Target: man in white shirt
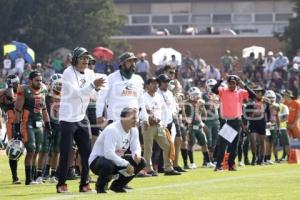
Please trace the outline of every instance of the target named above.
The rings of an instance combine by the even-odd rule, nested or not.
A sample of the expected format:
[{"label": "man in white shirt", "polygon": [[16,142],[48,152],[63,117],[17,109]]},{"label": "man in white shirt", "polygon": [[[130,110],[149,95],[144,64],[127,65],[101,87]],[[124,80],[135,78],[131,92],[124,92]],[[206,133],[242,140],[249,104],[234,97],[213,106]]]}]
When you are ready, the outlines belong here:
[{"label": "man in white shirt", "polygon": [[163,124],[162,117],[162,109],[166,106],[164,100],[161,95],[157,93],[158,84],[155,78],[149,78],[146,83],[147,90],[144,94],[144,98],[146,107],[149,117],[149,121],[150,127],[146,130],[142,131],[143,135],[144,147],[144,155],[146,162],[146,169],[147,173],[153,176],[157,176],[157,173],[153,169],[151,159],[152,156],[153,140],[155,140],[163,151],[163,155],[164,167],[165,175],[179,175],[181,174],[173,169],[172,163],[170,159],[170,143],[167,138],[164,132],[164,129],[167,124]]},{"label": "man in white shirt", "polygon": [[170,79],[167,75],[163,74],[162,74],[157,77],[158,85],[159,83],[159,88],[157,92],[162,98],[166,105],[163,110],[162,112],[163,114],[162,120],[164,125],[168,128],[168,129],[171,134],[171,130],[173,123],[173,115],[175,115],[177,111],[176,102],[174,96],[171,91],[168,90]]},{"label": "man in white shirt", "polygon": [[[99,94],[96,105],[96,113],[98,125],[99,124],[103,126],[108,122],[109,123],[120,120],[120,114],[122,110],[126,107],[131,106],[138,108],[140,120],[142,121],[143,126],[148,127],[148,115],[145,108],[144,99],[143,101],[144,82],[140,75],[135,74],[135,64],[137,61],[137,59],[132,52],[124,52],[120,57],[120,69],[116,71],[108,76],[108,81],[109,89],[105,92]],[[104,111],[106,107],[107,120],[104,116]]]},{"label": "man in white shirt", "polygon": [[[177,112],[177,106],[173,93],[169,90],[168,89],[170,80],[172,80],[165,74],[160,74],[156,79],[159,85],[159,90],[158,88],[157,94],[160,95],[163,100],[165,104],[165,105],[162,110],[162,124],[167,128],[170,133],[172,133],[171,131],[173,123],[174,118],[172,117],[176,116]],[[161,159],[160,157],[159,162],[162,162],[162,158]],[[162,163],[159,163],[159,166],[162,166]]]},{"label": "man in white shirt", "polygon": [[18,58],[15,59],[15,68],[13,69],[15,74],[16,72],[20,78],[21,77],[24,71],[25,63],[25,61],[21,54],[19,54]]},{"label": "man in white shirt", "polygon": [[[118,193],[123,193],[127,191],[123,188],[135,177],[133,176],[145,167],[145,160],[141,156],[141,150],[138,130],[136,126],[137,122],[137,108],[133,107],[125,107],[121,112],[120,117],[121,119],[107,126],[98,138],[94,146],[91,154],[89,160],[90,167],[93,173],[99,176],[96,185],[97,193],[106,193],[106,187],[115,174],[117,178],[112,183],[110,187],[111,190]],[[128,148],[130,148],[131,154],[125,154]]]},{"label": "man in white shirt", "polygon": [[148,60],[145,59],[145,56],[147,55],[143,54],[142,54],[140,59],[141,60],[137,61],[136,65],[137,71],[136,71],[143,79],[145,81],[147,80],[147,76],[149,72],[150,68],[150,64],[149,64]]},{"label": "man in white shirt", "polygon": [[88,69],[89,55],[88,51],[84,48],[78,47],[73,50],[72,65],[65,69],[62,79],[62,92],[60,104],[59,115],[61,133],[60,154],[60,158],[58,172],[58,183],[56,187],[58,193],[63,193],[68,192],[66,183],[67,174],[69,166],[68,165],[72,149],[73,139],[76,143],[80,154],[82,167],[81,178],[79,189],[80,192],[90,192],[91,190],[88,179],[88,173],[89,169],[88,160],[91,151],[90,128],[89,121],[85,118],[87,107],[89,103],[91,93],[95,90],[99,90],[104,85],[105,81],[102,77],[96,79],[94,73]]},{"label": "man in white shirt", "polygon": [[3,61],[3,69],[2,74],[5,78],[6,77],[11,69],[12,62],[8,54],[7,55],[6,53],[5,58]]},{"label": "man in white shirt", "polygon": [[298,68],[299,70],[300,66],[300,49],[298,49],[297,54],[293,59],[293,64],[297,64],[296,65]]}]

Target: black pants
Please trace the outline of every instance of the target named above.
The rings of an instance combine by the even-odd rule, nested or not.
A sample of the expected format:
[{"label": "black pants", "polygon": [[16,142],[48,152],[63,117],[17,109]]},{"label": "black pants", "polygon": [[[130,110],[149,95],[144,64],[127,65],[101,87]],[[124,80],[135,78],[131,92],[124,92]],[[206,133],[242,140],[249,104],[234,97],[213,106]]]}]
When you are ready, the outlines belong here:
[{"label": "black pants", "polygon": [[217,167],[221,167],[224,158],[224,154],[227,147],[227,151],[230,155],[229,156],[228,163],[229,167],[232,167],[235,163],[234,161],[237,155],[237,148],[239,139],[241,124],[241,120],[239,119],[236,119],[232,120],[227,120],[227,123],[225,120],[221,120],[221,126],[222,126],[226,123],[229,125],[238,132],[238,133],[234,140],[230,144],[227,140],[220,136],[218,138],[219,142],[218,140],[219,147],[218,145],[217,160]]},{"label": "black pants", "polygon": [[88,161],[91,150],[90,128],[88,120],[85,119],[79,122],[72,122],[60,121],[61,136],[60,149],[60,157],[58,171],[58,185],[65,184],[67,177],[68,170],[71,157],[71,155],[73,140],[76,142],[81,159],[82,169],[81,176],[81,180],[80,185],[84,185],[88,183],[88,174],[89,168]]},{"label": "black pants", "polygon": [[[106,183],[107,185],[112,178],[112,176],[118,174],[120,177],[111,183],[116,187],[122,188],[130,182],[134,177],[135,176],[126,177],[119,173],[118,171],[122,169],[125,169],[127,167],[123,167],[117,166],[112,162],[114,161],[109,160],[102,156],[96,157],[90,166],[92,172],[97,175],[99,176],[96,184],[97,190],[104,190]],[[122,157],[123,158],[129,162],[134,168],[134,173],[137,174],[145,167],[145,161],[143,157],[138,165],[133,159],[131,154],[127,154]]]}]

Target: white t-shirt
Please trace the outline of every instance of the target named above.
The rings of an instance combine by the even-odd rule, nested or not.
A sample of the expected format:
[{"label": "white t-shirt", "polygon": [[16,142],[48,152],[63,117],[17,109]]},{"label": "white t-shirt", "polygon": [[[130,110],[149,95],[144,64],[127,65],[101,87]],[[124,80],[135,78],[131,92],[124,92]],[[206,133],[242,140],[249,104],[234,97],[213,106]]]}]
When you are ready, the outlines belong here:
[{"label": "white t-shirt", "polygon": [[300,56],[296,56],[293,58],[293,62],[298,64],[299,67],[300,65]]},{"label": "white t-shirt", "polygon": [[141,156],[141,149],[139,139],[139,135],[137,127],[132,128],[128,133],[124,131],[121,121],[117,121],[107,126],[97,139],[94,145],[91,153],[89,159],[89,166],[97,156],[102,156],[109,160],[113,161],[117,166],[126,166],[130,163],[128,161],[122,158],[127,149],[130,147],[130,150],[133,156],[138,155],[136,156]]},{"label": "white t-shirt", "polygon": [[119,70],[108,76],[108,81],[109,89],[105,92],[99,94],[96,105],[96,117],[102,117],[105,106],[107,106],[107,119],[110,120],[116,121],[120,120],[120,115],[122,110],[126,107],[133,107],[137,108],[140,112],[139,114],[142,121],[148,121],[148,115],[146,111],[144,102],[143,97],[143,90],[144,92],[143,86],[144,82],[140,75],[133,74],[131,79],[127,79],[121,75]]},{"label": "white t-shirt", "polygon": [[9,59],[4,59],[3,62],[3,68],[6,69],[11,69],[11,67],[12,61]]},{"label": "white t-shirt", "polygon": [[149,95],[148,91],[147,93],[146,91],[144,94],[144,100],[146,108],[147,109],[152,113],[154,117],[160,120],[160,125],[165,126],[167,125],[165,124],[163,124],[162,117],[163,119],[162,112],[162,111],[166,105],[165,106],[164,100],[161,95],[156,92],[154,95],[154,96]]},{"label": "white t-shirt", "polygon": [[163,91],[159,89],[158,88],[157,94],[161,95],[161,97],[165,103],[166,106],[163,107],[162,114],[162,120],[164,125],[170,124],[173,120],[173,115],[176,114],[177,110],[177,105],[174,96],[172,92],[168,90],[167,91]]},{"label": "white t-shirt", "polygon": [[22,58],[17,58],[15,61],[15,68],[17,69],[24,70],[25,62],[26,61]]},{"label": "white t-shirt", "polygon": [[61,121],[74,122],[78,122],[84,119],[86,112],[87,107],[90,101],[90,98],[94,88],[91,83],[95,80],[95,74],[90,69],[85,69],[84,74],[82,74],[76,70],[73,66],[68,66],[63,73],[62,82],[62,92],[60,104],[59,115],[59,120]]}]

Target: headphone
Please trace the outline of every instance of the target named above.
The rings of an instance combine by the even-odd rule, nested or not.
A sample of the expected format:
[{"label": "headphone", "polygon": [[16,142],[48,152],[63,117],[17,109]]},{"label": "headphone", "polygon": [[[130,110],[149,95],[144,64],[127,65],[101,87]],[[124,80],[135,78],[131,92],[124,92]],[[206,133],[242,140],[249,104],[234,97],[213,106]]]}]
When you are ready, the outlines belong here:
[{"label": "headphone", "polygon": [[82,55],[84,53],[88,53],[88,52],[85,48],[81,47],[76,47],[73,51],[71,63],[73,66],[77,64],[78,63],[78,59],[79,55]]},{"label": "headphone", "polygon": [[71,63],[73,66],[77,64],[78,62],[78,58],[79,57],[75,56],[76,51],[81,47],[77,47],[73,50],[73,54],[72,58]]}]

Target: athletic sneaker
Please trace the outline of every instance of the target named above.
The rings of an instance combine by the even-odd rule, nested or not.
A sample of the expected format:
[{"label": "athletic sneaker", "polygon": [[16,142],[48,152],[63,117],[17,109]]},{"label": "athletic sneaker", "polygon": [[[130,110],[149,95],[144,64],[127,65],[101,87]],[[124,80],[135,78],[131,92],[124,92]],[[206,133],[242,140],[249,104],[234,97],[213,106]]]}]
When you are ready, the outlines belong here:
[{"label": "athletic sneaker", "polygon": [[287,157],[283,157],[279,160],[282,162],[287,161]]},{"label": "athletic sneaker", "polygon": [[216,166],[211,162],[207,162],[209,163],[206,163],[202,166],[205,168],[215,168]]},{"label": "athletic sneaker", "polygon": [[35,181],[31,180],[30,181],[26,180],[25,183],[25,185],[34,185],[39,184]]},{"label": "athletic sneaker", "polygon": [[219,166],[216,166],[214,170],[216,172],[222,172],[223,171],[223,167]]},{"label": "athletic sneaker", "polygon": [[271,160],[268,160],[264,163],[268,165],[273,165],[275,163]]},{"label": "athletic sneaker", "polygon": [[231,166],[227,169],[230,171],[237,171],[237,168],[233,165],[234,166]]},{"label": "athletic sneaker", "polygon": [[16,178],[14,178],[12,182],[12,184],[21,184],[21,182],[18,177]]},{"label": "athletic sneaker", "polygon": [[242,161],[238,163],[238,166],[243,167],[245,167],[245,165]]},{"label": "athletic sneaker", "polygon": [[39,176],[41,177],[39,177],[35,180],[37,183],[38,184],[43,184],[44,182],[43,177]]},{"label": "athletic sneaker", "polygon": [[54,176],[53,176],[49,178],[49,183],[58,183],[58,179]]},{"label": "athletic sneaker", "polygon": [[68,189],[67,184],[63,184],[59,186],[57,184],[56,187],[57,193],[67,193],[68,191]]},{"label": "athletic sneaker", "polygon": [[180,166],[172,167],[175,168],[173,169],[179,172],[187,172],[187,170],[181,168]]},{"label": "athletic sneaker", "polygon": [[153,170],[154,171],[151,171],[147,172],[147,174],[153,177],[154,176],[158,176],[158,173],[157,172]]},{"label": "athletic sneaker", "polygon": [[190,169],[196,169],[197,167],[195,163],[191,163],[190,165]]},{"label": "athletic sneaker", "polygon": [[184,165],[184,169],[191,169],[188,165]]},{"label": "athletic sneaker", "polygon": [[167,176],[180,175],[181,175],[181,173],[175,170],[170,170],[172,171],[168,171],[164,172],[164,175]]}]

